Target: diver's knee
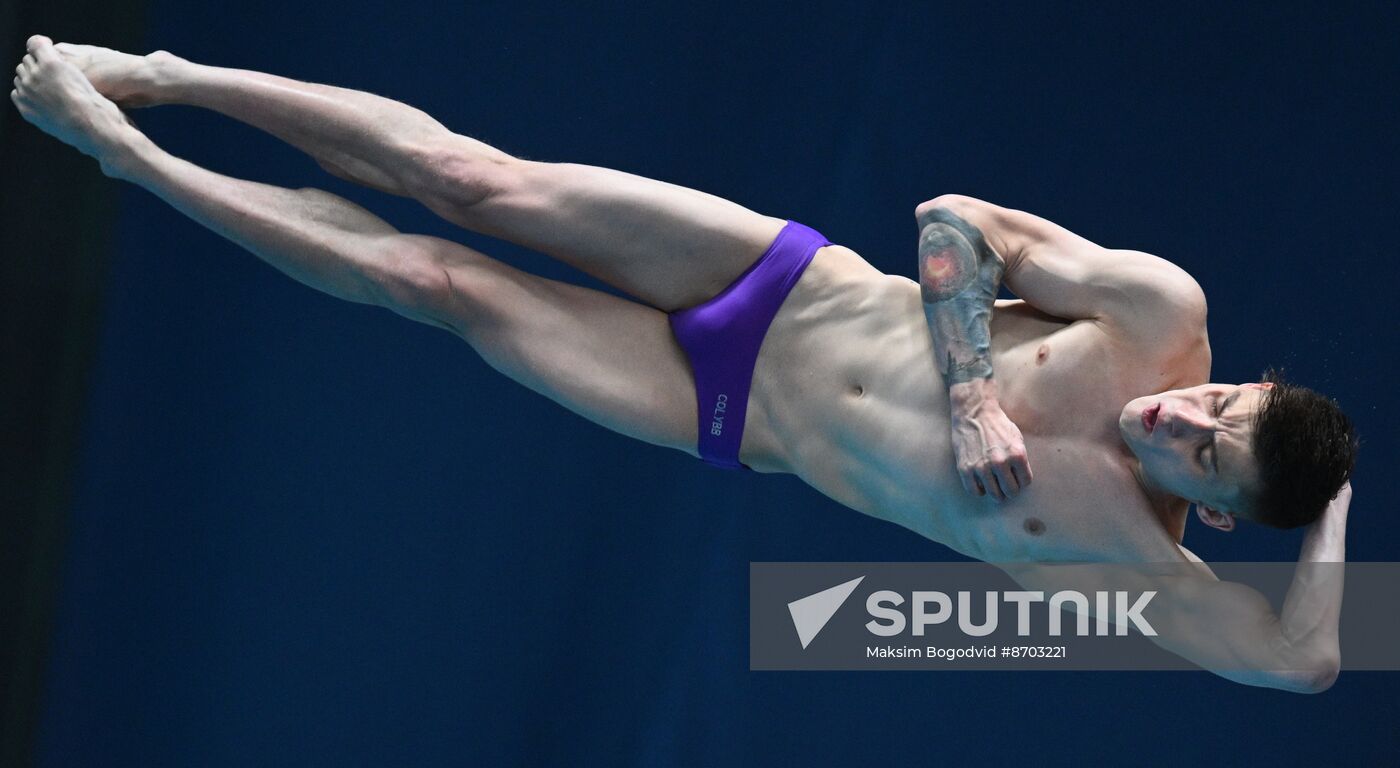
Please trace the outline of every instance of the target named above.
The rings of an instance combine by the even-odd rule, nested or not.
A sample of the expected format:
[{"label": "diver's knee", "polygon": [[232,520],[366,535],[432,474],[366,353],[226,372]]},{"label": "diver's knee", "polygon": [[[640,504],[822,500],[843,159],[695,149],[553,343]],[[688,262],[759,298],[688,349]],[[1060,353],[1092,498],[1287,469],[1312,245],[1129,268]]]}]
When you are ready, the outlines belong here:
[{"label": "diver's knee", "polygon": [[414,160],[404,167],[409,176],[402,180],[413,190],[413,194],[432,208],[442,207],[462,211],[476,207],[520,184],[526,162],[467,137],[453,134],[419,142],[407,150]]}]

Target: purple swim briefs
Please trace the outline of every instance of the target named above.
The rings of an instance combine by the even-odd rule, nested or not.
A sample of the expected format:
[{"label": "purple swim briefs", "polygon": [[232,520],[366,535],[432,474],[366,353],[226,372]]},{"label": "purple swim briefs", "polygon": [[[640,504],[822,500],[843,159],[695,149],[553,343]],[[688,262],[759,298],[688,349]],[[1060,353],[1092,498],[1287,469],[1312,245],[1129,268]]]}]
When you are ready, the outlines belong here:
[{"label": "purple swim briefs", "polygon": [[738,460],[752,378],[761,343],[778,310],[819,247],[832,244],[817,231],[790,219],[764,254],[731,284],[704,303],[668,314],[673,333],[689,358],[696,384],[698,416],[698,447],[701,459],[714,466],[731,469],[749,469]]}]

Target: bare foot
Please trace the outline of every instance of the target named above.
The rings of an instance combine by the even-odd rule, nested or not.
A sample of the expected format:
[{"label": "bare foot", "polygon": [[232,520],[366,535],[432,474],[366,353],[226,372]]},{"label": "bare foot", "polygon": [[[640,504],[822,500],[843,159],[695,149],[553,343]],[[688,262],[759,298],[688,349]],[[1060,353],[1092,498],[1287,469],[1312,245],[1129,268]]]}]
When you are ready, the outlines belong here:
[{"label": "bare foot", "polygon": [[125,163],[133,157],[132,147],[143,136],[112,101],[97,92],[78,68],[60,56],[49,38],[35,35],[27,43],[28,53],[18,67],[11,98],[24,118],[45,132],[98,160],[107,176],[120,176]]},{"label": "bare foot", "polygon": [[102,47],[69,43],[58,43],[54,47],[58,54],[79,69],[98,92],[125,108],[152,106],[161,103],[160,91],[166,80],[170,68],[186,61],[165,51],[157,51],[145,56],[133,55]]}]

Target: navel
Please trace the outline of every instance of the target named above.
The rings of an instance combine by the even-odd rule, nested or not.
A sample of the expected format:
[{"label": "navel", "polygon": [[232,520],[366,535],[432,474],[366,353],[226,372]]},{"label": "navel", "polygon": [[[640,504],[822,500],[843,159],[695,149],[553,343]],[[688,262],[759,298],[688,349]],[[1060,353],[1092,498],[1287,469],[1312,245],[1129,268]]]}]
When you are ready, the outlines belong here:
[{"label": "navel", "polygon": [[852,384],[850,391],[853,396],[858,397],[863,396],[865,390],[863,386],[859,384]]},{"label": "navel", "polygon": [[1037,518],[1033,517],[1029,517],[1024,522],[1023,526],[1025,531],[1031,535],[1036,536],[1043,534],[1046,528],[1045,524]]},{"label": "navel", "polygon": [[1050,351],[1050,348],[1048,344],[1042,344],[1037,351],[1036,356],[1036,365],[1039,366],[1044,364],[1048,359]]}]

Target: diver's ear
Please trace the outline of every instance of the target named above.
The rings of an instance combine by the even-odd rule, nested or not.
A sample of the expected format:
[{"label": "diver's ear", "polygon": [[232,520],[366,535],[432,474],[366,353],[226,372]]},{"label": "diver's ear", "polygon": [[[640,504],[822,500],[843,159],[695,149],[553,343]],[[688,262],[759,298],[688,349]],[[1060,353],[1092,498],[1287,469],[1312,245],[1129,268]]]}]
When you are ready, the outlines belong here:
[{"label": "diver's ear", "polygon": [[1197,501],[1196,508],[1198,517],[1204,524],[1222,531],[1232,531],[1235,527],[1235,519],[1233,514],[1216,510]]}]

